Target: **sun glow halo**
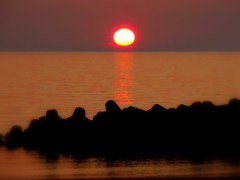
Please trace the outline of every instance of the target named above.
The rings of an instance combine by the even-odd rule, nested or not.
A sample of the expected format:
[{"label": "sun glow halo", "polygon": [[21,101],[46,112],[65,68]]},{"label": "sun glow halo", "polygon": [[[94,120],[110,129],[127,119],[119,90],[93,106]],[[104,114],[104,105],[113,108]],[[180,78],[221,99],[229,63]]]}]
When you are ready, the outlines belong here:
[{"label": "sun glow halo", "polygon": [[120,46],[128,46],[134,43],[135,39],[135,34],[130,29],[124,28],[120,28],[122,29],[118,29],[114,34],[113,39],[116,44]]}]

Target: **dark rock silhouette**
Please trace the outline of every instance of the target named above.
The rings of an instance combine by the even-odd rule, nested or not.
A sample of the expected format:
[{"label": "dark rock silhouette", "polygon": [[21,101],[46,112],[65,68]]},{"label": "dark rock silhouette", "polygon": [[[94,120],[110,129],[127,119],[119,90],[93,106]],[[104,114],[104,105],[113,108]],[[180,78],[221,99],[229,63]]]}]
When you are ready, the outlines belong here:
[{"label": "dark rock silhouette", "polygon": [[22,145],[23,141],[23,132],[21,127],[19,126],[13,126],[10,131],[6,134],[5,138],[8,146],[13,147],[17,147],[21,145]]},{"label": "dark rock silhouette", "polygon": [[229,157],[240,158],[239,140],[240,136],[240,129],[239,125],[240,117],[240,100],[236,99],[231,99],[228,104],[217,106],[208,101],[202,102],[196,102],[188,106],[182,104],[175,108],[167,109],[157,104],[147,111],[131,106],[122,110],[112,99],[105,104],[106,112],[99,112],[91,121],[86,117],[84,108],[77,107],[70,118],[63,119],[59,116],[56,110],[48,110],[45,116],[38,119],[32,120],[28,127],[23,131],[19,126],[15,126],[9,131],[5,137],[7,146],[21,146],[48,152],[80,154],[105,155],[109,156],[118,155],[151,155],[155,156],[157,155],[198,157]]},{"label": "dark rock silhouette", "polygon": [[6,145],[5,144],[4,137],[1,133],[0,135],[0,146]]},{"label": "dark rock silhouette", "polygon": [[75,109],[72,116],[69,118],[69,120],[78,121],[76,120],[87,121],[90,120],[86,118],[85,111],[83,108],[79,107]]},{"label": "dark rock silhouette", "polygon": [[105,105],[107,113],[108,112],[119,112],[121,109],[120,108],[115,101],[111,100],[107,101]]},{"label": "dark rock silhouette", "polygon": [[163,112],[167,110],[167,109],[163,107],[158,104],[156,104],[149,110],[147,111],[152,112]]}]

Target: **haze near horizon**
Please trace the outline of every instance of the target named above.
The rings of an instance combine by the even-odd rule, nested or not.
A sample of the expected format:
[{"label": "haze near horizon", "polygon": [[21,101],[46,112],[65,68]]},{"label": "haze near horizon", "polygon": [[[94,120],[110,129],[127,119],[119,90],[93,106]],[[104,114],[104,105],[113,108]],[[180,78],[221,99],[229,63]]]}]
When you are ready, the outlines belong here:
[{"label": "haze near horizon", "polygon": [[[36,0],[1,0],[0,5],[0,51],[116,51],[120,50],[135,51],[240,51],[240,23],[239,19],[240,15],[240,1],[236,0],[180,0],[142,0],[134,1],[122,0],[118,2],[110,0],[93,0],[89,1],[79,0],[50,0],[46,1]],[[115,46],[112,37],[113,30],[119,26],[124,26],[131,27],[136,33],[137,37],[136,42],[133,47],[123,49]]]}]

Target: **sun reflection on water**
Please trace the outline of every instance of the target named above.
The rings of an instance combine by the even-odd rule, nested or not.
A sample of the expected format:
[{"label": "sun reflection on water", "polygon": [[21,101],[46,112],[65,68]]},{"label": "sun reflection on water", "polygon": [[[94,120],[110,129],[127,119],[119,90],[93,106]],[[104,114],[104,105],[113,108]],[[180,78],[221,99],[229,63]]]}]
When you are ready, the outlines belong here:
[{"label": "sun reflection on water", "polygon": [[134,103],[133,90],[133,78],[134,80],[133,71],[133,63],[134,65],[133,58],[133,54],[131,53],[126,52],[122,53],[116,53],[115,58],[115,65],[116,79],[113,86],[114,86],[115,90],[114,98],[117,103],[120,104],[129,105]]}]

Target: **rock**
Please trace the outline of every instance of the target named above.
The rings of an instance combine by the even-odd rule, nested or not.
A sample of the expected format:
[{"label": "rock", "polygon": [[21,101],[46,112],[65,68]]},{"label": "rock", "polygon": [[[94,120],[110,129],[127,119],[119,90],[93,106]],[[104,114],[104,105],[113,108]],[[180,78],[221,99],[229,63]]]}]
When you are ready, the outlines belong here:
[{"label": "rock", "polygon": [[115,101],[111,100],[110,100],[108,101],[107,101],[105,105],[107,113],[108,112],[118,112],[122,110],[120,108]]},{"label": "rock", "polygon": [[22,145],[23,139],[23,132],[21,127],[19,126],[13,126],[9,132],[7,133],[5,137],[7,145],[9,146],[13,146],[13,147]]}]

